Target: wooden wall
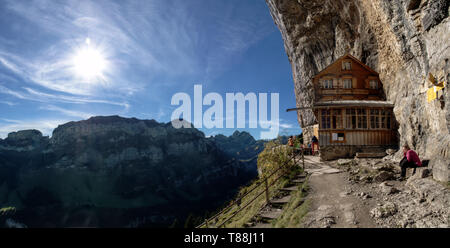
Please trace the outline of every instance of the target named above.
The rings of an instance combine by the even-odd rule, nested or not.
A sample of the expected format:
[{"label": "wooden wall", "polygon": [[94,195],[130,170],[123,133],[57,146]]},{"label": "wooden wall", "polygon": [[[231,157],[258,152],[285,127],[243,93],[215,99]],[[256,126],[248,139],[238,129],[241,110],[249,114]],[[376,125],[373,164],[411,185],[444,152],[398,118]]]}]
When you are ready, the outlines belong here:
[{"label": "wooden wall", "polygon": [[[313,78],[315,94],[315,102],[342,100],[372,100],[383,101],[385,100],[382,83],[379,79],[378,73],[374,71],[355,58],[349,55],[345,55],[337,60],[315,76]],[[357,127],[350,127],[346,125],[347,119],[345,112],[347,107],[343,106],[329,106],[329,110],[337,109],[341,109],[342,115],[335,115],[340,116],[343,126],[328,127],[325,123],[325,130],[322,121],[321,109],[314,110],[314,112],[319,124],[319,146],[326,146],[330,145],[337,146],[349,145],[362,146],[397,145],[397,135],[394,123],[395,118],[392,112],[392,108],[385,108],[365,106],[355,107],[348,107],[350,109],[366,109],[362,114],[366,119],[367,126],[361,125]],[[390,126],[370,127],[370,116],[369,111],[372,109],[386,110],[390,113]],[[322,84],[322,80],[332,80],[332,88],[324,88]],[[376,80],[378,83],[378,89],[370,89],[370,80]],[[344,79],[351,79],[351,88],[344,88]],[[343,63],[351,62],[351,69],[343,68]],[[376,114],[381,121],[381,115]],[[332,141],[333,133],[336,134]]]},{"label": "wooden wall", "polygon": [[392,130],[352,130],[338,131],[345,133],[345,142],[331,142],[331,134],[337,131],[329,130],[319,130],[319,146],[326,146],[331,145],[335,146],[344,145],[396,145],[397,143],[396,132]]},{"label": "wooden wall", "polygon": [[[383,87],[378,75],[378,74],[369,68],[360,64],[357,60],[347,56],[343,56],[314,77],[313,80],[315,91],[315,101],[346,100],[384,100]],[[321,80],[324,79],[333,80],[333,89],[322,88]],[[343,89],[343,79],[352,79],[352,89]],[[378,89],[370,89],[369,80],[377,80],[378,84]],[[351,70],[342,70],[342,62],[351,62]]]}]

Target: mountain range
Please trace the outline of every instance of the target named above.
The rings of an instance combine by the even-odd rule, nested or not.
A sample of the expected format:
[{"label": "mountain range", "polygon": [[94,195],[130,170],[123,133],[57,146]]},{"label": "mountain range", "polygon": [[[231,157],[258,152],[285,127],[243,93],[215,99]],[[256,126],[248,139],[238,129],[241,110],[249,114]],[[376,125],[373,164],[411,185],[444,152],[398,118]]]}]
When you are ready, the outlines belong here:
[{"label": "mountain range", "polygon": [[201,216],[207,211],[214,211],[234,196],[238,188],[246,184],[257,176],[256,157],[263,150],[265,141],[255,140],[249,133],[236,131],[231,137],[220,135],[206,138],[204,133],[194,128],[174,129],[170,123],[159,123],[153,120],[141,120],[134,118],[124,118],[117,116],[99,116],[85,120],[63,124],[55,129],[51,137],[43,136],[41,132],[36,130],[27,130],[10,133],[5,139],[0,139],[0,207],[9,206],[16,208],[15,215],[0,218],[0,226],[9,223],[17,223],[31,227],[144,227],[167,226],[177,220],[183,220],[189,215]]}]

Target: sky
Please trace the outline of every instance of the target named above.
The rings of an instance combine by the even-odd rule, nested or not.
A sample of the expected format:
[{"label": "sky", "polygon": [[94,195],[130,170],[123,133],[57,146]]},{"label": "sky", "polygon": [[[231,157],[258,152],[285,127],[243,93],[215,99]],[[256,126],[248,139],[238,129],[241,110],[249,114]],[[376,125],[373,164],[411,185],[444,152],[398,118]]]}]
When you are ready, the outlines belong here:
[{"label": "sky", "polygon": [[[9,132],[27,129],[38,129],[45,135],[51,136],[53,129],[66,122],[87,119],[92,116],[117,115],[142,119],[154,119],[160,122],[170,122],[172,113],[178,106],[171,105],[172,96],[179,92],[185,92],[193,97],[194,85],[202,85],[203,95],[215,91],[225,98],[225,93],[279,93],[279,135],[297,134],[301,132],[294,112],[285,112],[287,108],[296,107],[291,67],[285,52],[281,35],[270,15],[264,0],[200,0],[94,1],[72,0],[67,1],[37,0],[2,0],[0,7],[0,138],[6,137]],[[231,135],[237,128],[200,128],[208,136],[220,134]],[[257,139],[261,138],[261,128],[251,128],[247,125],[239,131],[248,131]]]}]

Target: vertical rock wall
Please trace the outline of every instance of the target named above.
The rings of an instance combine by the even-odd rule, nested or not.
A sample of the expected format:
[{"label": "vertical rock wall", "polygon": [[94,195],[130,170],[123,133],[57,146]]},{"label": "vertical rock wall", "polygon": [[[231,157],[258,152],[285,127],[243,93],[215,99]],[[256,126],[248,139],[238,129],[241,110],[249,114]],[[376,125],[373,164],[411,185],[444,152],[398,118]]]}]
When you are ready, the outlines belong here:
[{"label": "vertical rock wall", "polygon": [[[426,92],[431,85],[426,79],[430,72],[441,80],[449,81],[450,65],[450,30],[449,1],[444,0],[315,0],[266,0],[272,16],[282,35],[286,51],[292,66],[297,106],[311,106],[313,97],[311,77],[344,54],[349,53],[379,72],[387,98],[395,104],[394,113],[399,124],[400,144],[407,143],[417,151],[421,157],[443,160],[438,167],[448,172],[450,157],[450,105],[449,87],[444,88],[443,95],[440,99],[428,103]],[[315,122],[312,111],[302,111],[306,126]]]}]

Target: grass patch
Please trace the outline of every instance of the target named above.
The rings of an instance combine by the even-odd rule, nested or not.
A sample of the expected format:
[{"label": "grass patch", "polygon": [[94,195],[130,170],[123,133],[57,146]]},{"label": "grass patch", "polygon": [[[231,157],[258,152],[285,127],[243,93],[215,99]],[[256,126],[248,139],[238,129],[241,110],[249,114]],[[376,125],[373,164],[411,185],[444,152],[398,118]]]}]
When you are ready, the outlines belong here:
[{"label": "grass patch", "polygon": [[291,199],[288,204],[284,206],[282,215],[278,219],[273,222],[273,227],[278,228],[287,228],[300,227],[302,219],[308,212],[310,205],[309,200],[305,200],[309,186],[306,182],[299,186],[299,190],[291,194]]},{"label": "grass patch", "polygon": [[[254,190],[244,197],[243,197],[239,206],[233,202],[229,204],[233,204],[233,207],[227,212],[218,217],[214,222],[215,225],[219,225],[225,221],[228,220],[223,227],[234,228],[238,228],[245,227],[246,223],[248,223],[255,220],[255,216],[259,213],[260,209],[266,205],[266,197],[265,192],[257,197],[257,195],[264,191],[265,187],[264,182]],[[270,187],[269,194],[270,199],[275,196],[279,193],[279,189],[285,186],[289,182],[284,177],[276,182]],[[261,179],[257,180],[251,185],[242,189],[238,195],[243,195],[249,190],[255,187],[259,183],[261,182]],[[252,198],[258,197],[251,204],[244,209],[240,211],[239,210],[252,200]]]},{"label": "grass patch", "polygon": [[[265,150],[258,155],[258,168],[261,174],[259,178],[250,185],[241,189],[235,198],[228,206],[230,209],[209,222],[209,227],[221,227],[238,228],[245,227],[247,223],[255,221],[255,217],[259,212],[267,203],[264,179],[266,176],[273,175],[268,177],[269,191],[269,199],[281,194],[279,190],[287,185],[287,183],[302,171],[300,167],[295,165],[291,159],[291,156],[293,151],[285,146],[280,146],[280,144],[272,141],[265,144]],[[250,202],[255,198],[254,202]],[[281,170],[276,170],[281,167]],[[238,205],[239,198],[241,199]],[[225,222],[223,226],[220,225]]]}]

